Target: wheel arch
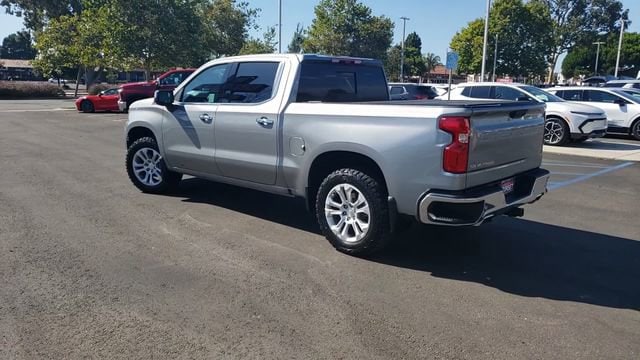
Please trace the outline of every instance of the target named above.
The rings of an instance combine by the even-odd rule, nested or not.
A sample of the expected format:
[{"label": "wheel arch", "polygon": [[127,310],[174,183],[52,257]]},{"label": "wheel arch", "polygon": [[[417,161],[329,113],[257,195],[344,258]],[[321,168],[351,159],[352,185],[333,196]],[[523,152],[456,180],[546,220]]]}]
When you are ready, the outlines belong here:
[{"label": "wheel arch", "polygon": [[128,148],[137,140],[144,137],[152,137],[158,144],[158,138],[152,130],[148,127],[139,125],[131,126],[127,131],[126,138],[126,147]]},{"label": "wheel arch", "polygon": [[388,195],[388,184],[381,167],[378,162],[370,156],[357,151],[349,150],[331,150],[317,154],[311,163],[307,172],[306,185],[306,202],[310,209],[312,209],[319,186],[327,175],[336,170],[344,168],[352,168],[363,172],[373,177],[380,182],[385,191]]}]

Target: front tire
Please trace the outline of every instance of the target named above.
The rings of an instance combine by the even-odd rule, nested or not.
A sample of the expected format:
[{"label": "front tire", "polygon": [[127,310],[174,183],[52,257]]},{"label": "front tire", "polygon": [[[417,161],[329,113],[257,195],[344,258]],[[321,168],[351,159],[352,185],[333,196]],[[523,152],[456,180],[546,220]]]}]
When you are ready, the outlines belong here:
[{"label": "front tire", "polygon": [[636,140],[640,140],[640,119],[637,119],[633,124],[630,129],[630,136],[634,138]]},{"label": "front tire", "polygon": [[126,157],[126,165],[128,176],[135,186],[143,192],[148,193],[165,193],[177,187],[183,175],[168,170],[162,156],[160,155],[156,141],[150,137],[144,137],[137,140],[129,147]]},{"label": "front tire", "polygon": [[93,113],[95,110],[94,105],[88,100],[83,100],[80,105],[81,105],[81,111],[85,113]]},{"label": "front tire", "polygon": [[560,146],[566,144],[568,141],[570,136],[568,127],[564,121],[560,119],[554,118],[550,118],[545,121],[544,136],[544,145]]},{"label": "front tire", "polygon": [[352,255],[366,255],[382,249],[388,244],[391,235],[389,219],[389,212],[385,189],[378,180],[358,170],[346,168],[335,171],[326,177],[318,189],[316,200],[316,215],[320,228],[327,239],[337,250]]}]

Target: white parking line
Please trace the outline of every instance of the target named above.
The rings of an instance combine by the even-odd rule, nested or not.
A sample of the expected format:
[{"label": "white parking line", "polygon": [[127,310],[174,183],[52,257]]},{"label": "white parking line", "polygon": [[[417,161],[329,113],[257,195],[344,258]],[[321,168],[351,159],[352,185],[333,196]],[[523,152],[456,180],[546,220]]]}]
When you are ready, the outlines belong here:
[{"label": "white parking line", "polygon": [[543,162],[542,166],[553,166],[568,167],[589,168],[596,168],[603,169],[608,168],[608,166],[598,165],[587,165],[571,163],[557,163],[551,164]]},{"label": "white parking line", "polygon": [[77,109],[69,108],[55,108],[53,109],[16,109],[4,110],[0,110],[0,113],[7,113],[26,112],[41,112],[62,111],[73,111]]},{"label": "white parking line", "polygon": [[551,191],[570,185],[584,181],[594,177],[625,168],[634,164],[633,162],[627,162],[614,166],[608,167],[596,172],[577,177],[569,180],[558,182],[550,182],[548,188],[549,191]]}]

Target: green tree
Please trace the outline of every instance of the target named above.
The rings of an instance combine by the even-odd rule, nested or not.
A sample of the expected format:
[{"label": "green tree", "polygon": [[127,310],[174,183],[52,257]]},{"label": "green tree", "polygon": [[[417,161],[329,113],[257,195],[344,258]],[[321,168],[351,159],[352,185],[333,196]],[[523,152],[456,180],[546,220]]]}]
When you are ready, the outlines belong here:
[{"label": "green tree", "polygon": [[321,0],[315,8],[315,17],[303,43],[304,51],[323,53],[333,55],[339,55],[369,57],[383,59],[391,44],[393,33],[393,22],[385,16],[373,16],[370,8],[356,0]]},{"label": "green tree", "polygon": [[384,58],[383,62],[386,76],[389,81],[400,81],[400,72],[401,52],[401,48],[400,43],[396,45],[391,47]]},{"label": "green tree", "polygon": [[574,47],[576,44],[589,42],[596,37],[598,33],[615,31],[618,27],[618,20],[628,18],[628,10],[624,10],[621,1],[617,0],[531,0],[531,3],[537,3],[545,6],[549,11],[552,23],[551,29],[552,33],[550,49],[546,55],[549,71],[547,81],[551,80],[557,62],[560,55]]},{"label": "green tree", "polygon": [[302,52],[303,48],[302,46],[306,36],[306,31],[302,25],[299,22],[297,25],[291,41],[288,47],[288,53],[298,53]]},{"label": "green tree", "polygon": [[441,65],[441,58],[433,53],[426,53],[424,56],[425,71],[427,75],[427,82],[429,81],[431,72],[435,69],[436,66]]},{"label": "green tree", "polygon": [[[562,64],[562,74],[566,77],[575,77],[581,75],[593,75],[595,70],[595,64],[596,52],[595,45],[590,43],[576,45],[569,51]],[[640,66],[640,33],[625,33],[623,39],[623,45],[621,51],[620,62],[620,66],[623,71],[618,74],[628,76],[635,76]],[[610,74],[614,72],[616,62],[618,39],[619,34],[611,33],[604,37],[599,39],[604,42],[600,49],[598,69],[598,74]]]},{"label": "green tree", "polygon": [[[548,51],[548,44],[550,40],[550,25],[548,13],[545,8],[538,3],[531,2],[525,3],[521,0],[497,0],[492,4],[489,28],[491,38],[498,34],[499,39],[498,50],[497,73],[507,74],[520,77],[533,77],[544,73],[546,65],[545,55]],[[481,69],[484,23],[484,19],[476,19],[455,35],[450,46],[454,50],[459,54],[458,70],[463,73],[479,73]],[[487,54],[487,66],[493,65],[493,60],[495,41],[490,41]]]},{"label": "green tree", "polygon": [[405,49],[404,74],[411,76],[421,76],[426,70],[422,53],[422,42],[420,37],[416,32],[412,32],[406,37],[405,42]]},{"label": "green tree", "polygon": [[34,59],[36,52],[32,45],[32,41],[30,33],[27,31],[19,31],[4,38],[0,52],[0,58],[9,59]]},{"label": "green tree", "polygon": [[258,39],[252,38],[245,42],[244,45],[240,51],[240,55],[255,54],[274,53],[276,48],[277,43],[276,38],[277,35],[275,27],[270,27],[263,35],[263,39]]},{"label": "green tree", "polygon": [[451,49],[458,53],[458,72],[469,74],[478,74],[481,70],[484,22],[482,19],[477,19],[468,23],[467,26],[455,34],[451,41],[450,46]]}]

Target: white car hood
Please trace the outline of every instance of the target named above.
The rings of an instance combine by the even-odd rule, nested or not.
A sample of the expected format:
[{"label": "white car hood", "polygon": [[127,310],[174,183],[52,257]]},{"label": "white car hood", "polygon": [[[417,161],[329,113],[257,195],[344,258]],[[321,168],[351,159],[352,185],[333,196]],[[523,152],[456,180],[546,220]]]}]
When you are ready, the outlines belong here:
[{"label": "white car hood", "polygon": [[579,103],[575,102],[566,101],[566,102],[546,102],[547,111],[552,112],[564,113],[569,112],[577,112],[587,114],[600,115],[604,116],[604,113],[602,109],[589,105]]}]

